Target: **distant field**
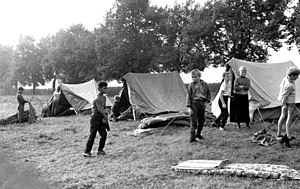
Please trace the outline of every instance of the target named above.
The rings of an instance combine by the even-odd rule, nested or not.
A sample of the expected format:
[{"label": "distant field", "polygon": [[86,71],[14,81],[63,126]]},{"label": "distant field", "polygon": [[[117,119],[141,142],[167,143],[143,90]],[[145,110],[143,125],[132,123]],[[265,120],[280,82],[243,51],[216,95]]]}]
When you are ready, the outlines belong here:
[{"label": "distant field", "polygon": [[[0,126],[0,152],[8,156],[7,161],[16,166],[16,171],[11,174],[25,170],[42,182],[47,184],[49,189],[96,189],[100,188],[117,189],[148,188],[175,189],[188,188],[212,189],[217,188],[239,189],[266,188],[299,188],[299,181],[290,181],[224,176],[213,176],[178,173],[171,170],[171,166],[175,165],[182,161],[196,159],[220,160],[229,159],[238,163],[263,163],[287,165],[300,171],[300,141],[299,137],[300,131],[298,122],[293,128],[293,134],[298,138],[292,144],[292,148],[282,147],[278,144],[270,147],[265,147],[251,142],[250,138],[255,132],[265,127],[263,123],[256,124],[250,129],[243,128],[238,131],[234,124],[227,125],[226,132],[221,132],[215,128],[205,127],[203,132],[204,140],[195,144],[188,143],[189,127],[178,127],[171,125],[165,128],[158,128],[154,134],[142,137],[130,137],[127,133],[137,128],[141,121],[134,121],[112,122],[105,150],[108,155],[86,159],[82,155],[89,132],[89,116],[75,116],[52,118],[44,118],[31,125],[27,123],[4,126]],[[4,116],[15,112],[16,105],[14,97],[0,97],[1,107],[0,115]],[[36,109],[40,110],[42,104],[48,100],[48,96],[24,96],[30,99]],[[97,136],[92,153],[97,149],[99,138]],[[276,126],[271,124],[270,133],[275,134]],[[1,186],[1,170],[0,172],[0,188]],[[13,178],[18,175],[9,175]],[[16,181],[23,182],[20,178]]]}]

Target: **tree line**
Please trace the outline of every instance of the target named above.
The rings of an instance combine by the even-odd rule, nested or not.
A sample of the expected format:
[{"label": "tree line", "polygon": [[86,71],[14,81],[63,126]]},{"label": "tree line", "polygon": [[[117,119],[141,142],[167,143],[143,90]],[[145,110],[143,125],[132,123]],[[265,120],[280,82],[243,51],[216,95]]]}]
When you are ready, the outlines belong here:
[{"label": "tree line", "polygon": [[55,80],[59,79],[66,83],[81,83],[91,79],[120,80],[127,72],[137,72],[142,73],[172,71],[187,72],[195,68],[202,70],[209,65],[222,66],[233,57],[247,61],[266,62],[269,56],[268,51],[272,49],[277,51],[286,43],[291,48],[293,43],[300,50],[300,5],[298,1],[292,0],[216,0],[208,1],[201,5],[192,0],[187,0],[184,4],[176,3],[171,6],[160,7],[150,4],[149,0],[115,0],[114,4],[111,9],[107,12],[103,23],[101,23],[91,31],[87,30],[82,24],[75,24],[65,29],[61,29],[54,34],[43,37],[38,41],[29,35],[21,36],[16,46],[8,46],[0,45],[0,88],[3,94],[14,86],[16,88],[19,82],[23,85],[33,86],[33,94],[37,85],[42,85],[54,79],[53,88],[55,88]]}]

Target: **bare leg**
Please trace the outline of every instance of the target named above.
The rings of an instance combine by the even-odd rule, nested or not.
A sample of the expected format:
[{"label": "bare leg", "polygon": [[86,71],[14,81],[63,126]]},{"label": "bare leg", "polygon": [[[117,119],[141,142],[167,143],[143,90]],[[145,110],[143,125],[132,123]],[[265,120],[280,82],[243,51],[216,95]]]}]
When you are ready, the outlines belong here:
[{"label": "bare leg", "polygon": [[287,108],[286,107],[282,107],[281,109],[281,113],[278,123],[278,127],[277,136],[281,135],[282,127],[284,121],[287,116]]},{"label": "bare leg", "polygon": [[291,137],[290,132],[290,128],[292,123],[294,108],[294,106],[290,106],[292,107],[288,107],[287,114],[286,129],[286,133],[289,138]]}]

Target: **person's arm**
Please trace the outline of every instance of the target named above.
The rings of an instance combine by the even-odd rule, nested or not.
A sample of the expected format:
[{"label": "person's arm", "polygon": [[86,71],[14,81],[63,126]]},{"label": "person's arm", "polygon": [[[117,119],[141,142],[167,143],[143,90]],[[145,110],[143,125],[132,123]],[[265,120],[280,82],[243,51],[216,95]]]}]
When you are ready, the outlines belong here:
[{"label": "person's arm", "polygon": [[189,84],[186,98],[186,105],[188,108],[189,113],[191,114],[192,112],[191,105],[192,107],[192,95],[191,84]]},{"label": "person's arm", "polygon": [[23,104],[24,104],[30,101],[25,100],[22,95],[18,95],[18,101],[22,103]]},{"label": "person's arm", "polygon": [[246,81],[244,87],[243,85],[243,90],[246,91],[248,91],[250,87],[250,81],[247,77],[247,81],[246,79],[247,83]]},{"label": "person's arm", "polygon": [[223,97],[224,91],[226,86],[225,83],[222,83],[221,87],[220,88],[220,100],[222,104],[222,107],[225,108],[226,108],[226,104],[225,101]]},{"label": "person's arm", "polygon": [[93,106],[96,107],[99,112],[103,117],[105,120],[108,120],[107,115],[106,117],[105,110],[104,111],[103,106],[100,100],[101,99],[96,98],[93,102]]},{"label": "person's arm", "polygon": [[234,90],[237,91],[237,92],[242,90],[241,86],[240,88],[241,84],[239,82],[239,78],[236,78],[234,82]]},{"label": "person's arm", "polygon": [[209,87],[207,83],[205,83],[206,85],[206,97],[207,103],[210,103],[211,99],[211,93]]},{"label": "person's arm", "polygon": [[293,86],[289,85],[285,87],[282,92],[282,102],[281,100],[282,106],[286,106],[286,104],[288,97],[293,90]]}]

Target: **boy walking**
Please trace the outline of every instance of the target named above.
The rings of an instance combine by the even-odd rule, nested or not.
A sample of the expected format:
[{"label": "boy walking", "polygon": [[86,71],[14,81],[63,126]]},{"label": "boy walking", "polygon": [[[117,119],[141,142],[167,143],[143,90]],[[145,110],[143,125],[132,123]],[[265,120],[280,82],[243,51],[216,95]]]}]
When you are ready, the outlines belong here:
[{"label": "boy walking", "polygon": [[22,117],[24,114],[24,109],[25,103],[27,103],[30,101],[25,100],[22,95],[22,94],[24,90],[24,88],[23,87],[19,87],[18,90],[17,96],[18,106],[18,123],[22,123]]},{"label": "boy walking", "polygon": [[201,75],[201,74],[200,70],[196,69],[195,69],[191,71],[192,83],[189,84],[188,90],[186,106],[188,107],[189,112],[191,121],[190,128],[190,143],[197,142],[196,138],[200,139],[204,139],[203,138],[201,134],[203,127],[205,119],[205,113],[206,103],[210,102],[211,96],[211,94],[207,83],[200,79]]},{"label": "boy walking", "polygon": [[295,67],[291,67],[288,71],[287,76],[282,81],[280,86],[280,90],[278,98],[280,101],[282,105],[281,110],[281,114],[278,123],[278,128],[277,135],[278,137],[282,137],[281,132],[283,123],[286,118],[286,134],[283,139],[283,142],[287,145],[285,146],[290,147],[290,142],[291,138],[290,129],[293,116],[293,113],[295,109],[296,88],[295,82],[297,79],[300,73],[299,69]]},{"label": "boy walking", "polygon": [[83,156],[86,157],[91,157],[91,152],[97,132],[100,134],[100,138],[98,150],[97,155],[105,155],[105,152],[103,151],[105,144],[107,136],[107,131],[110,131],[110,128],[109,128],[107,115],[105,113],[106,97],[103,95],[106,93],[107,89],[107,82],[101,80],[98,84],[98,90],[99,92],[97,96],[93,99],[92,106],[92,114],[90,118],[90,133],[84,152]]}]

